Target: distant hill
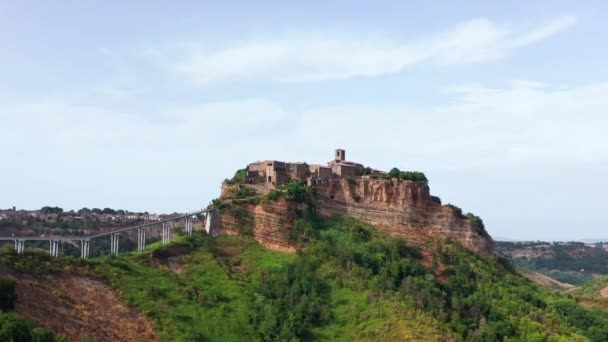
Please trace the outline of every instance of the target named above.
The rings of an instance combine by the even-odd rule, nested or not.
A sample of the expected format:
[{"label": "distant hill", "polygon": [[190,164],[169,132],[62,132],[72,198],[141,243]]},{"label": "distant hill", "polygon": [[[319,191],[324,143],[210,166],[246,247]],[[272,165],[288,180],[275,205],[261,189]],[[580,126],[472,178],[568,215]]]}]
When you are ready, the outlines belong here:
[{"label": "distant hill", "polygon": [[552,243],[539,241],[533,242],[507,242],[501,241],[496,243],[497,253],[511,259],[516,266],[523,269],[542,273],[561,282],[575,285],[579,285],[596,277],[608,274],[608,244],[600,243],[566,242],[556,242]]}]

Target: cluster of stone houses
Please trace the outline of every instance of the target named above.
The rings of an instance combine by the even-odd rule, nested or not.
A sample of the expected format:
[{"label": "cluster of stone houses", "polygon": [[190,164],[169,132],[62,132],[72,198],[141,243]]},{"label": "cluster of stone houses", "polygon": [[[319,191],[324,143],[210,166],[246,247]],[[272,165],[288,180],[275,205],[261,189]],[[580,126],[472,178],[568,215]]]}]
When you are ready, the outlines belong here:
[{"label": "cluster of stone houses", "polygon": [[40,210],[16,210],[14,208],[7,210],[0,210],[0,221],[7,221],[22,224],[26,224],[32,220],[42,222],[53,223],[61,221],[65,222],[84,221],[96,221],[104,223],[109,222],[115,222],[136,221],[140,220],[149,221],[159,221],[166,215],[136,213],[127,213],[123,215],[119,214],[87,213],[82,213],[80,214],[73,211],[58,213],[46,213]]},{"label": "cluster of stone houses", "polygon": [[[255,162],[248,165],[245,183],[252,184],[263,184],[275,186],[288,184],[292,180],[299,180],[310,186],[333,178],[360,177],[363,173],[364,165],[346,160],[346,151],[343,149],[337,149],[333,160],[324,165],[316,164],[309,164],[302,162],[298,163],[294,163],[270,160]],[[370,170],[371,173],[382,174],[382,171],[374,170]]]}]

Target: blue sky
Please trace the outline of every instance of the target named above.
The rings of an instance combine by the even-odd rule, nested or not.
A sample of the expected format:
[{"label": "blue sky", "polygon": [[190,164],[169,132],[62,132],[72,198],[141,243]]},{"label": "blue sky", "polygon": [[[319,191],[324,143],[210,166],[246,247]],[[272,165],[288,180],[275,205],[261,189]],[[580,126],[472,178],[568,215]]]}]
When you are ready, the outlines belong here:
[{"label": "blue sky", "polygon": [[430,180],[431,191],[444,200],[483,217],[492,236],[551,240],[608,237],[603,217],[608,167],[608,116],[608,72],[605,66],[608,4],[599,1],[467,2],[328,2],[231,2],[81,1],[0,1],[0,144],[4,147],[0,164],[0,207],[37,208],[48,204],[67,208],[108,207],[164,212],[192,210],[203,206],[219,194],[221,181],[249,162],[264,159],[321,162],[331,159],[334,147],[346,147],[348,158],[377,168],[425,171]]}]

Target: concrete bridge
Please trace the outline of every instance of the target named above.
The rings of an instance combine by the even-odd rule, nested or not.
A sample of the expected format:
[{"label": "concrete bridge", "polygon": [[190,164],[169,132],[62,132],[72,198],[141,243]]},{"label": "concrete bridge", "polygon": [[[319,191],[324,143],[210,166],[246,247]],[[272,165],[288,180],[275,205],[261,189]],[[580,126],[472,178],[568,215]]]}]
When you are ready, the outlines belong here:
[{"label": "concrete bridge", "polygon": [[151,231],[158,230],[161,236],[161,240],[163,244],[168,244],[172,236],[172,231],[179,223],[183,222],[186,234],[190,237],[193,232],[195,222],[201,218],[205,220],[204,230],[209,234],[215,234],[218,220],[217,212],[214,208],[210,208],[169,218],[162,220],[114,230],[97,234],[86,236],[71,237],[67,236],[57,237],[59,236],[51,237],[40,236],[34,237],[0,237],[0,241],[14,241],[15,245],[15,249],[18,254],[23,254],[26,246],[26,241],[49,241],[49,254],[54,257],[59,256],[59,243],[62,241],[69,241],[80,242],[81,258],[85,259],[89,257],[90,244],[91,240],[98,239],[110,236],[110,251],[112,255],[118,255],[119,251],[120,234],[132,231],[137,231],[137,246],[138,251],[144,251],[146,244],[146,234]]}]

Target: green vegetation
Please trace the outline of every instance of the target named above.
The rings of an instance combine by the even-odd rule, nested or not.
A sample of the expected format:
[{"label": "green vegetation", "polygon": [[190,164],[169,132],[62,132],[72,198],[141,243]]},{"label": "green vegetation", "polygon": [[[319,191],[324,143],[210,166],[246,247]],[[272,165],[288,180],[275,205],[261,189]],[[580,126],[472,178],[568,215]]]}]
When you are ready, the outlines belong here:
[{"label": "green vegetation", "polygon": [[32,322],[23,318],[16,314],[12,313],[4,313],[0,312],[0,341],[13,342],[43,342],[68,341],[64,336],[57,336],[51,332],[38,326]]},{"label": "green vegetation", "polygon": [[59,214],[63,213],[63,209],[59,207],[55,207],[45,206],[40,209],[41,212],[45,214],[53,213],[55,214]]},{"label": "green vegetation", "polygon": [[245,198],[254,196],[257,194],[255,189],[251,187],[244,186],[237,190],[234,196],[236,198]]},{"label": "green vegetation", "polygon": [[192,239],[178,238],[168,248],[157,244],[151,246],[151,251],[83,261],[69,258],[48,258],[36,252],[17,257],[8,247],[0,251],[0,263],[19,271],[41,274],[50,270],[88,274],[102,279],[113,286],[132,305],[154,320],[161,340],[184,341],[200,340],[217,341],[286,341],[309,340],[343,341],[366,340],[564,341],[608,341],[608,312],[584,307],[568,296],[542,289],[514,272],[509,264],[498,258],[482,258],[453,241],[423,251],[407,245],[402,239],[387,236],[356,220],[338,217],[327,221],[312,216],[309,220],[297,219],[290,235],[290,239],[306,247],[291,255],[264,249],[247,236],[213,238],[196,231]]},{"label": "green vegetation", "polygon": [[226,179],[225,182],[226,183],[230,185],[235,185],[244,182],[247,175],[248,168],[243,168],[245,169],[240,169],[235,172],[235,174],[232,179]]},{"label": "green vegetation", "polygon": [[15,299],[16,301],[15,286],[15,282],[11,279],[0,277],[0,311],[6,312],[14,309]]},{"label": "green vegetation", "polygon": [[441,199],[440,197],[431,195],[430,197],[432,202],[436,204],[437,204],[441,205],[442,203]]},{"label": "green vegetation", "polygon": [[584,295],[597,296],[598,292],[602,289],[608,286],[608,276],[601,276],[603,277],[598,277],[591,280],[587,282],[582,286],[576,289],[576,293]]},{"label": "green vegetation", "polygon": [[226,213],[232,217],[236,222],[239,228],[239,233],[242,235],[246,235],[248,236],[253,234],[253,230],[254,220],[253,216],[249,212],[249,211],[244,208],[239,206],[234,206],[236,207],[231,207],[227,209]]},{"label": "green vegetation", "polygon": [[370,167],[363,167],[361,171],[361,174],[362,176],[367,175],[371,175],[372,173],[372,168]]},{"label": "green vegetation", "polygon": [[297,180],[293,180],[287,186],[277,186],[271,191],[266,195],[266,199],[271,200],[275,200],[283,196],[286,200],[298,203],[304,203],[308,202],[314,190],[313,188],[305,185],[301,182]]},{"label": "green vegetation", "polygon": [[397,178],[395,179],[404,180],[418,182],[428,182],[428,180],[424,173],[417,171],[402,171],[395,167],[390,170],[385,176],[385,178],[392,179]]},{"label": "green vegetation", "polygon": [[452,209],[456,215],[460,217],[464,217],[463,212],[461,208],[452,204],[446,204],[446,206]]},{"label": "green vegetation", "polygon": [[480,235],[488,237],[489,235],[485,229],[485,226],[482,219],[478,216],[471,213],[467,213],[465,216],[471,223],[475,229],[477,233],[481,234]]}]

